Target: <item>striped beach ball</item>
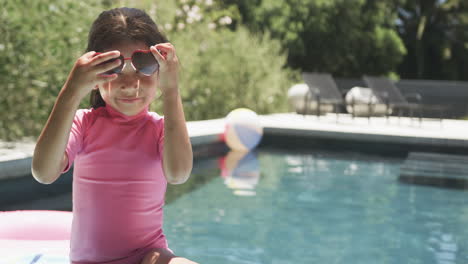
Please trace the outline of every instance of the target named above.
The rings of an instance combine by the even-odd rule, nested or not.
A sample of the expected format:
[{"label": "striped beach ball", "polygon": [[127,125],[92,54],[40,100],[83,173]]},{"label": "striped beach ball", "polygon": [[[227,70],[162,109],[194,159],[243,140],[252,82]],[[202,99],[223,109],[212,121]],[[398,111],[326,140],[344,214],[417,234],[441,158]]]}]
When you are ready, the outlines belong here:
[{"label": "striped beach ball", "polygon": [[249,151],[256,147],[259,143],[263,135],[263,128],[261,124],[259,116],[253,111],[249,109],[245,108],[239,108],[232,111],[227,115],[225,128],[224,137],[226,143],[232,150],[245,151]]}]

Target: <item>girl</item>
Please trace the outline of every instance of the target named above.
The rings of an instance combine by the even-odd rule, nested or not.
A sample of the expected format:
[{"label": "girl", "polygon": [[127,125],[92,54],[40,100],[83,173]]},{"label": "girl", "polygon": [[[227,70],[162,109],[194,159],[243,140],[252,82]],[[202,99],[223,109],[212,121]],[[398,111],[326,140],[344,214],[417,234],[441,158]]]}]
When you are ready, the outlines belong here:
[{"label": "girl", "polygon": [[[44,184],[51,184],[75,162],[73,177],[73,216],[70,259],[73,264],[96,263],[116,264],[195,263],[184,258],[176,257],[169,248],[162,230],[164,197],[167,183],[180,184],[188,180],[192,167],[192,150],[186,127],[182,104],[178,88],[178,60],[174,48],[159,31],[153,20],[143,11],[130,8],[117,8],[101,13],[93,24],[89,34],[87,52],[77,60],[60,92],[47,122],[38,139],[32,162],[33,178]],[[164,118],[153,112],[148,112],[149,105],[155,96],[158,87],[161,91],[163,103]],[[91,91],[91,109],[78,109],[79,102]]]}]

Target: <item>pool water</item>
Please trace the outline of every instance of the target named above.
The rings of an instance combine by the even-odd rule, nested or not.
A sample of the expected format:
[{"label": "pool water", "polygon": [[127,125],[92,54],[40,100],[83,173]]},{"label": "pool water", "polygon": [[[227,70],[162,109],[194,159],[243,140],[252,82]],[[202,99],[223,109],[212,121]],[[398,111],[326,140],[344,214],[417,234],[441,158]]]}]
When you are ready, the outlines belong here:
[{"label": "pool water", "polygon": [[365,155],[352,152],[345,153],[308,151],[261,150],[247,156],[231,153],[217,162],[222,168],[215,167],[200,174],[193,173],[191,181],[210,173],[214,177],[202,186],[173,200],[166,205],[164,229],[171,248],[179,255],[204,264],[317,263],[438,263],[442,264],[457,263],[468,263],[468,191],[407,184],[398,181],[399,171],[404,159]]}]

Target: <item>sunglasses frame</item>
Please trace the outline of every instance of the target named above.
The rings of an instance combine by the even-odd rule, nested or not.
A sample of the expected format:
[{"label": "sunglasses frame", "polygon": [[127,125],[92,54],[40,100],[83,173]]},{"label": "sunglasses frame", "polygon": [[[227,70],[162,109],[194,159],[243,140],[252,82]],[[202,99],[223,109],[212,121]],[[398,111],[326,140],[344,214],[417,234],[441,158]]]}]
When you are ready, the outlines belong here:
[{"label": "sunglasses frame", "polygon": [[[156,63],[156,70],[150,74],[146,74],[138,70],[133,63],[133,59],[132,59],[136,52],[137,53],[143,53],[148,54],[146,53],[151,53],[151,50],[146,50],[138,49],[134,51],[133,51],[131,56],[126,58],[122,55],[119,56],[119,57],[111,59],[107,61],[103,62],[104,63],[118,59],[123,60],[123,66],[122,64],[116,67],[116,68],[121,67],[121,69],[119,72],[115,72],[113,73],[120,74],[121,72],[125,67],[127,62],[125,61],[129,60],[132,67],[135,71],[141,74],[146,76],[150,76],[152,75],[159,70],[159,64],[155,57],[154,59]],[[102,52],[96,52],[95,55],[98,55],[104,53]],[[114,69],[112,69],[108,71],[112,71]]]}]

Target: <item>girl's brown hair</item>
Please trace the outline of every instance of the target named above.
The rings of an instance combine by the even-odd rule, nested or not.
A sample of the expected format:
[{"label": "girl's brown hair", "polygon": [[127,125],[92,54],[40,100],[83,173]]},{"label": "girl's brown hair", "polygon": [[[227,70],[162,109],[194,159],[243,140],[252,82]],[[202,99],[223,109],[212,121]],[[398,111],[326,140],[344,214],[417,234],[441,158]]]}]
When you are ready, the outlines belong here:
[{"label": "girl's brown hair", "polygon": [[[123,7],[124,8],[117,8],[102,12],[93,23],[88,36],[88,45],[86,51],[94,51],[99,52],[104,50],[116,43],[131,41],[139,41],[144,43],[149,46],[155,45],[155,44],[168,42],[167,38],[159,31],[155,22],[143,11],[139,9]],[[106,105],[100,94],[98,89],[92,91],[90,97],[90,104],[94,109]]]}]

